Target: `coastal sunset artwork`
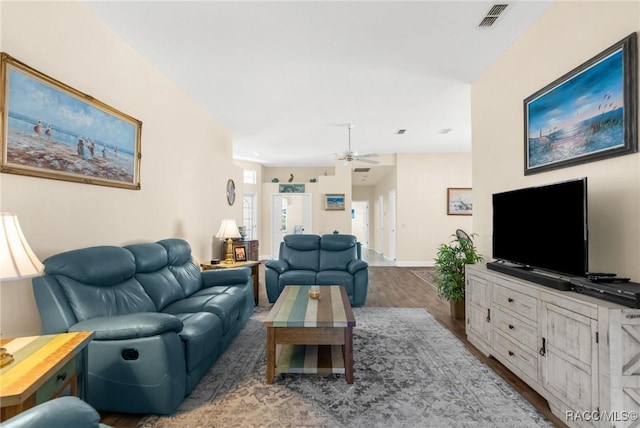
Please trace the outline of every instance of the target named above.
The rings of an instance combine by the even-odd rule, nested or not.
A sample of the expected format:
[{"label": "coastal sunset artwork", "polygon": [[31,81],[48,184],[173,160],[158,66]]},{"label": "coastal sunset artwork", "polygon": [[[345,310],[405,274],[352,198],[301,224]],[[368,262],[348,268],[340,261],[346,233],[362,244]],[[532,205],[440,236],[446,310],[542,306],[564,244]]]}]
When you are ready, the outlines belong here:
[{"label": "coastal sunset artwork", "polygon": [[525,100],[525,154],[526,158],[525,175],[538,172],[637,151],[636,128],[636,91],[628,89],[637,87],[629,81],[637,78],[635,63],[636,47],[634,34]]},{"label": "coastal sunset artwork", "polygon": [[2,62],[3,90],[2,172],[133,189],[140,189],[139,171],[141,123],[134,119],[84,94],[34,70],[3,53]]}]

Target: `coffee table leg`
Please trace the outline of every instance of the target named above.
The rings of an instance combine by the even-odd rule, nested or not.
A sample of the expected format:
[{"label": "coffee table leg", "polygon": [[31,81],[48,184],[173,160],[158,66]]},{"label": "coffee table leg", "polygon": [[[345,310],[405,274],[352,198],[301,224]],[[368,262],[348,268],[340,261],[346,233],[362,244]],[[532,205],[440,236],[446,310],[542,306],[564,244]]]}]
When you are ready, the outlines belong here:
[{"label": "coffee table leg", "polygon": [[345,373],[345,377],[348,384],[353,384],[353,342],[352,329],[353,328],[349,327],[345,329],[345,339],[344,352]]},{"label": "coffee table leg", "polygon": [[276,352],[275,337],[275,327],[267,327],[267,345],[266,354],[267,352],[266,383],[268,384],[272,384],[274,379],[275,373],[275,356]]}]

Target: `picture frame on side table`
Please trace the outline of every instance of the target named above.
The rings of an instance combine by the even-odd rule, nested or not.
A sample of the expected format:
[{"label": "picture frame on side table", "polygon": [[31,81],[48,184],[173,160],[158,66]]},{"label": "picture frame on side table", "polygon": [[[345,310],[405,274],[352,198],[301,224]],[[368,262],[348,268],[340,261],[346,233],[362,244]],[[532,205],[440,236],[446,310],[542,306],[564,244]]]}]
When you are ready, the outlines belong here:
[{"label": "picture frame on side table", "polygon": [[246,252],[246,251],[245,247],[234,247],[234,252],[235,260],[236,262],[247,261]]},{"label": "picture frame on side table", "polygon": [[472,193],[472,188],[447,188],[447,215],[472,215],[473,208]]},{"label": "picture frame on side table", "polygon": [[325,194],[325,210],[345,210],[345,194]]},{"label": "picture frame on side table", "polygon": [[524,100],[524,125],[525,175],[561,168],[637,152],[637,93],[638,89],[637,44],[636,32],[625,38],[535,93]]},{"label": "picture frame on side table", "polygon": [[136,190],[140,189],[141,133],[142,122],[117,110],[94,98],[46,75],[13,58],[6,53],[1,53],[0,80],[2,87],[0,91],[0,106],[2,110],[0,144],[1,153],[0,172]]}]

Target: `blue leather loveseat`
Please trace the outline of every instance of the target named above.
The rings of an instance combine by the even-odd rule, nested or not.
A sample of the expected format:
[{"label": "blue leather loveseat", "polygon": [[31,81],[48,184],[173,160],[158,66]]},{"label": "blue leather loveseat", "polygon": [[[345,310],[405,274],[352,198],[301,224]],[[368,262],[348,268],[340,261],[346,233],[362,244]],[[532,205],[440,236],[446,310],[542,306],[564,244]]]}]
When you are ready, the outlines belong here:
[{"label": "blue leather loveseat", "polygon": [[95,331],[94,338],[88,347],[87,402],[99,410],[123,413],[172,414],[246,323],[254,309],[252,281],[249,268],[202,271],[192,260],[190,244],[180,239],[168,239],[152,243],[133,244],[125,247],[105,246],[86,248],[65,252],[45,259],[45,275],[33,279],[33,290],[42,321],[42,334],[51,334],[72,331]]},{"label": "blue leather loveseat", "polygon": [[351,235],[328,234],[322,236],[310,234],[296,234],[285,236],[280,246],[279,260],[270,260],[265,263],[266,287],[269,302],[274,303],[286,285],[340,285],[344,287],[352,306],[361,306],[365,304],[368,288],[368,264],[361,259],[361,246],[356,237]]}]

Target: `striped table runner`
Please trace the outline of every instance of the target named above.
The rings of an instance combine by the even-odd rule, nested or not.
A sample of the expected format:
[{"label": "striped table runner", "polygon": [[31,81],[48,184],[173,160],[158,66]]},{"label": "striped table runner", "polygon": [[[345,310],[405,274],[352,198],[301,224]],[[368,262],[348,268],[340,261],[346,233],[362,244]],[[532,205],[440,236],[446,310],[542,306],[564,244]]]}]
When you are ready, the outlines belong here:
[{"label": "striped table runner", "polygon": [[320,286],[321,299],[310,299],[308,293],[311,286],[286,286],[264,322],[267,327],[352,327],[356,325],[355,320],[348,299],[341,286]]},{"label": "striped table runner", "polygon": [[338,345],[278,345],[276,353],[276,373],[319,374],[345,374],[345,368],[342,347]]}]

